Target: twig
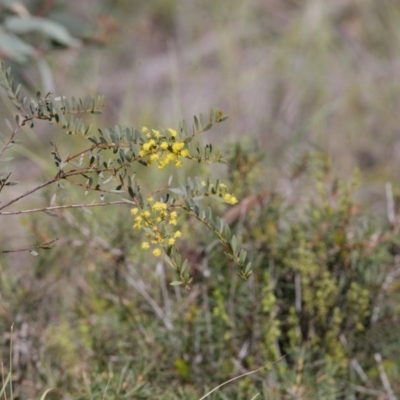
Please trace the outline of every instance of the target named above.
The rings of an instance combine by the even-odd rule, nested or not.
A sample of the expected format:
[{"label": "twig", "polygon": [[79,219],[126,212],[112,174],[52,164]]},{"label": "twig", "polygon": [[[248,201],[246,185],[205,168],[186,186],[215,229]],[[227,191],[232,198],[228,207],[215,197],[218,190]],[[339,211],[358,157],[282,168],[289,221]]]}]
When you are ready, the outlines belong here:
[{"label": "twig", "polygon": [[300,314],[302,310],[302,286],[301,277],[299,273],[297,272],[295,275],[295,308],[297,313]]},{"label": "twig", "polygon": [[[376,305],[374,306],[371,318],[371,322],[374,323],[378,320],[379,316],[380,308],[379,303],[380,305],[382,301],[388,290],[398,276],[400,276],[400,268],[398,265],[396,268],[388,273],[381,287],[377,296]],[[396,264],[400,263],[399,262],[399,261],[396,256]]]},{"label": "twig", "polygon": [[172,330],[173,326],[171,322],[159,305],[155,301],[148,293],[145,288],[145,284],[140,278],[134,267],[131,263],[126,263],[126,266],[130,274],[130,275],[124,273],[127,283],[137,290],[149,304],[153,309],[156,315],[163,321],[165,326],[168,330]]},{"label": "twig", "polygon": [[[350,364],[352,368],[353,368],[360,378],[365,384],[370,383],[369,379],[367,375],[364,371],[359,363],[356,358],[355,359],[354,357],[350,359]],[[344,347],[348,352],[349,348],[349,344],[344,334],[343,333],[339,335],[339,339]]]},{"label": "twig", "polygon": [[52,206],[33,209],[25,210],[14,211],[4,212],[0,212],[0,216],[9,215],[13,215],[33,213],[40,212],[51,211],[63,209],[78,208],[82,208],[97,207],[113,205],[120,204],[127,204],[127,202],[123,200],[119,200],[115,201],[102,203],[86,204],[74,204],[70,205]]},{"label": "twig", "polygon": [[353,358],[350,360],[350,364],[356,372],[360,378],[364,383],[369,383],[369,379],[359,363],[358,363],[357,359]]},{"label": "twig", "polygon": [[50,180],[40,185],[35,188],[30,190],[19,196],[11,200],[7,203],[0,207],[0,211],[1,210],[5,208],[27,196],[51,184],[57,182],[60,178],[58,175],[57,176]]},{"label": "twig", "polygon": [[171,304],[170,299],[168,294],[168,290],[165,273],[164,267],[164,263],[160,261],[160,262],[157,263],[156,270],[156,274],[160,277],[161,291],[162,293],[164,306],[165,314],[169,316],[171,313]]},{"label": "twig", "polygon": [[24,119],[21,123],[17,125],[17,126],[12,133],[8,141],[4,145],[4,146],[0,151],[0,159],[8,148],[9,148],[13,141],[15,136],[21,127],[26,121],[26,119]]},{"label": "twig", "polygon": [[371,389],[356,385],[351,386],[358,392],[368,394],[373,395],[381,399],[383,394],[384,397],[384,393],[375,389]]},{"label": "twig", "polygon": [[383,386],[388,396],[388,400],[397,400],[397,398],[394,394],[392,389],[388,378],[383,365],[382,358],[380,353],[375,353],[374,356],[375,360],[377,363],[380,378]]},{"label": "twig", "polygon": [[1,180],[0,185],[0,193],[6,184],[8,180],[11,175],[11,172],[9,172],[4,179]]},{"label": "twig", "polygon": [[102,193],[116,193],[111,190],[107,189],[101,189],[99,184],[97,187],[92,187],[86,184],[83,184],[70,179],[69,177],[64,177],[65,180],[72,184],[80,187],[86,190],[87,191],[91,190],[90,191]]},{"label": "twig", "polygon": [[389,223],[394,226],[396,222],[395,208],[394,203],[392,187],[392,184],[388,181],[385,186],[386,195],[387,203],[387,215]]},{"label": "twig", "polygon": [[52,240],[32,247],[19,249],[11,250],[1,250],[0,253],[4,253],[2,254],[9,253],[26,252],[30,252],[34,250],[35,249],[47,249],[51,248],[49,246],[58,240],[58,238]]}]

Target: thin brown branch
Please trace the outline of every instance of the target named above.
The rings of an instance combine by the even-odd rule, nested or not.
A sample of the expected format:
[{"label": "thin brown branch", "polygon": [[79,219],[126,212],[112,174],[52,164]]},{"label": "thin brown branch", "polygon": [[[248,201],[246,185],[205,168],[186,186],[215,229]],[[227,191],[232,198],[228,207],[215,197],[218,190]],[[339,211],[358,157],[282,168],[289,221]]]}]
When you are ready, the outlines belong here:
[{"label": "thin brown branch", "polygon": [[10,176],[11,176],[11,171],[10,174],[9,172],[3,180],[1,180],[0,185],[0,193],[6,184]]},{"label": "thin brown branch", "polygon": [[62,178],[57,174],[58,175],[54,178],[40,185],[35,188],[30,190],[19,196],[11,200],[5,204],[0,207],[0,210],[4,210],[3,209],[31,194],[51,184],[56,182]]},{"label": "thin brown branch", "polygon": [[70,179],[68,177],[66,178],[65,178],[68,182],[75,185],[87,190],[89,190],[102,193],[116,193],[111,190],[103,189],[102,190],[99,186],[98,188],[94,187],[95,188],[88,186],[90,185],[83,184]]},{"label": "thin brown branch", "polygon": [[84,150],[79,152],[76,154],[72,156],[67,157],[65,161],[65,162],[69,162],[74,159],[75,159],[88,152],[92,151],[97,148],[98,148],[98,145],[93,144],[90,148]]},{"label": "thin brown branch", "polygon": [[65,209],[78,208],[82,208],[99,207],[112,205],[123,204],[127,204],[127,202],[123,200],[119,200],[117,201],[107,202],[103,203],[85,204],[76,204],[68,205],[54,206],[38,208],[26,210],[22,210],[5,212],[0,212],[0,216],[11,215],[16,215],[32,213],[41,212],[51,211]]},{"label": "thin brown branch", "polygon": [[15,137],[15,136],[21,127],[26,121],[25,118],[14,130],[11,135],[8,141],[4,145],[4,146],[0,151],[0,158],[1,158],[7,149],[11,147],[10,146],[12,143]]},{"label": "thin brown branch", "polygon": [[[131,144],[127,143],[121,142],[117,144],[113,143],[108,143],[106,144],[102,143],[94,144],[89,148],[82,151],[72,156],[68,157],[65,161],[65,162],[69,162],[88,152],[98,149],[101,150],[109,150],[115,148],[129,148]],[[137,160],[138,159],[143,158],[141,157],[136,157],[132,162]]]},{"label": "thin brown branch", "polygon": [[388,400],[397,400],[397,398],[394,394],[394,393],[390,384],[390,382],[384,368],[383,361],[380,353],[375,353],[374,356],[378,369],[380,378],[383,386],[386,392]]},{"label": "thin brown branch", "polygon": [[58,238],[57,238],[50,241],[34,246],[26,248],[17,249],[11,250],[1,250],[0,253],[4,253],[2,254],[9,253],[26,252],[30,252],[36,249],[49,249],[52,244],[58,240]]},{"label": "thin brown branch", "polygon": [[0,210],[2,210],[14,203],[39,190],[58,181],[62,179],[66,179],[71,176],[73,176],[91,173],[111,172],[114,176],[117,171],[118,171],[125,167],[129,166],[133,162],[137,160],[136,158],[130,162],[125,163],[117,167],[109,168],[93,169],[89,167],[77,170],[73,170],[68,172],[59,171],[56,176],[52,179],[38,186],[11,200],[5,204],[0,207]]}]

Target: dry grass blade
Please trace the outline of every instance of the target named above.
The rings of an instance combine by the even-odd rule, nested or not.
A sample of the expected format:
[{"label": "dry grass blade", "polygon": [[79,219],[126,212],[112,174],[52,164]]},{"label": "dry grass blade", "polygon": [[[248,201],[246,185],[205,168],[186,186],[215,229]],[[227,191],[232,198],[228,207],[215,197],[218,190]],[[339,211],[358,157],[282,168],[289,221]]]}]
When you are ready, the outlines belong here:
[{"label": "dry grass blade", "polygon": [[[227,384],[246,376],[248,376],[258,372],[269,367],[269,366],[273,365],[277,363],[284,358],[285,358],[285,355],[284,355],[274,362],[268,365],[266,365],[255,370],[247,372],[231,379],[219,385],[207,393],[202,397],[198,400],[203,400],[211,394]],[[254,396],[253,399],[255,398]]]}]

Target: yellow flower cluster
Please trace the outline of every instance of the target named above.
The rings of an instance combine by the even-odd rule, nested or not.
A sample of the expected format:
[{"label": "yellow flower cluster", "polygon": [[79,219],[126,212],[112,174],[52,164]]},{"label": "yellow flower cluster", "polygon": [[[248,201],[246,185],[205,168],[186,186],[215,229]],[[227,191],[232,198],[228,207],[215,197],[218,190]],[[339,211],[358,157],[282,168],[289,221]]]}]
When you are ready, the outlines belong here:
[{"label": "yellow flower cluster", "polygon": [[174,163],[175,167],[180,167],[183,165],[182,158],[186,158],[189,156],[189,152],[185,147],[185,143],[182,141],[177,141],[177,131],[171,128],[167,130],[170,136],[161,134],[159,130],[151,129],[151,130],[144,126],[141,131],[145,134],[147,141],[142,144],[139,154],[142,158],[147,157],[146,162],[148,165],[154,163],[158,163],[158,169],[162,169],[170,163]]},{"label": "yellow flower cluster", "polygon": [[228,193],[225,193],[222,198],[223,198],[224,201],[229,204],[233,204],[232,205],[237,203],[237,201],[238,201],[236,197]]},{"label": "yellow flower cluster", "polygon": [[[237,203],[238,201],[236,197],[231,194],[227,192],[227,187],[225,184],[221,183],[220,183],[218,188],[217,195],[223,199],[226,203],[233,205]],[[202,185],[203,187],[207,186],[207,183],[204,181],[202,181]],[[214,185],[210,185],[210,188],[214,187],[212,186]]]},{"label": "yellow flower cluster", "polygon": [[175,226],[177,223],[177,211],[168,211],[168,206],[166,203],[155,201],[151,196],[147,200],[149,205],[149,209],[145,210],[135,207],[131,209],[131,213],[135,218],[133,227],[136,231],[146,227],[148,232],[149,228],[152,233],[147,233],[146,237],[149,241],[142,242],[141,248],[146,250],[150,249],[151,245],[158,246],[152,250],[153,256],[159,257],[162,253],[160,247],[166,247],[174,245],[177,238],[181,237],[181,233],[179,230],[174,232],[172,235],[163,235],[159,229],[158,224],[165,221],[168,225]]}]

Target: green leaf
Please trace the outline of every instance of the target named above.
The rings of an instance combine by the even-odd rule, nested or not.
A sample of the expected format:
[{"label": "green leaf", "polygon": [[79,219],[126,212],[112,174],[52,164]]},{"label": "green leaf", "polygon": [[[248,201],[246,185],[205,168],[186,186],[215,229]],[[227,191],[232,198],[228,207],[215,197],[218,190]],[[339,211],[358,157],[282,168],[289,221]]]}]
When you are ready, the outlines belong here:
[{"label": "green leaf", "polygon": [[165,259],[170,266],[175,269],[175,267],[172,261],[169,257],[165,257]]},{"label": "green leaf", "polygon": [[5,119],[6,124],[8,128],[9,128],[12,133],[14,130],[12,126],[12,125],[8,119]]},{"label": "green leaf", "polygon": [[1,158],[0,161],[1,162],[8,162],[14,159],[14,157],[3,157],[5,158]]},{"label": "green leaf", "polygon": [[72,37],[66,28],[57,23],[41,17],[27,17],[11,16],[5,19],[4,24],[7,30],[17,34],[25,34],[33,32],[39,32],[53,40],[68,47],[80,47],[80,41]]},{"label": "green leaf", "polygon": [[236,253],[236,251],[238,243],[236,236],[234,235],[232,238],[230,244],[231,242],[231,246],[234,253]]},{"label": "green leaf", "polygon": [[133,198],[135,197],[135,194],[131,186],[128,186],[128,191],[129,195]]},{"label": "green leaf", "polygon": [[209,124],[208,124],[203,128],[203,132],[209,131],[211,129],[212,125],[211,123]]},{"label": "green leaf", "polygon": [[174,281],[169,284],[172,286],[178,286],[183,284],[183,282],[181,281]]},{"label": "green leaf", "polygon": [[[19,62],[23,62],[32,57],[36,56],[36,50],[31,46],[26,43],[13,34],[5,32],[0,26],[0,38],[1,36],[0,45],[0,52],[8,56],[12,60]],[[0,85],[6,88],[9,86],[6,80],[0,77]]]},{"label": "green leaf", "polygon": [[241,250],[239,254],[239,261],[242,265],[245,261],[247,256],[247,252],[245,250]]},{"label": "green leaf", "polygon": [[251,273],[251,269],[252,263],[250,262],[246,265],[245,272],[246,274]]},{"label": "green leaf", "polygon": [[52,217],[59,217],[56,213],[48,210],[44,210],[44,213]]},{"label": "green leaf", "polygon": [[168,190],[172,192],[173,193],[180,195],[182,195],[182,190],[177,188],[169,188]]},{"label": "green leaf", "polygon": [[188,266],[188,261],[186,258],[181,267],[181,272],[182,274],[187,270]]}]

